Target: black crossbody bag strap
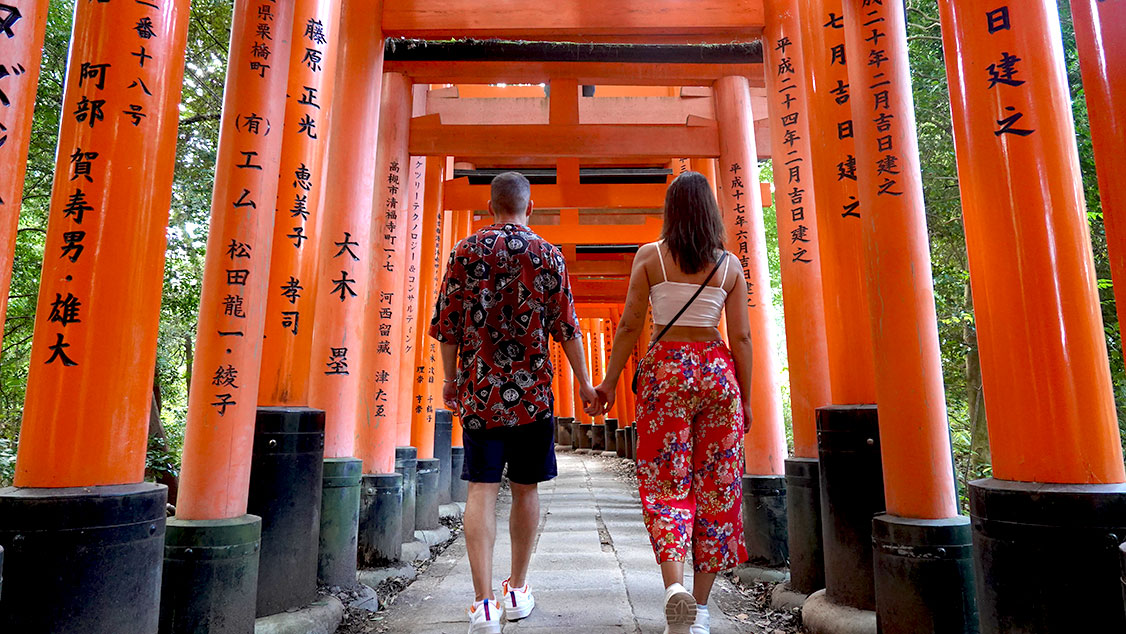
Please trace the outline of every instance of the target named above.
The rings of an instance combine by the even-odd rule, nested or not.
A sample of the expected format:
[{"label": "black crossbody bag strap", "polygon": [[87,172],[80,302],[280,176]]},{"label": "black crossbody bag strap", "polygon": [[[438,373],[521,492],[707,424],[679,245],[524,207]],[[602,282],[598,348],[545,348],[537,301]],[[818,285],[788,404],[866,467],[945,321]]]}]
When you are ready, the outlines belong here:
[{"label": "black crossbody bag strap", "polygon": [[[725,251],[718,260],[714,268],[693,295],[668,323],[664,327],[650,345],[646,352],[646,356],[703,291],[725,261],[728,253]],[[631,385],[631,390],[635,395],[637,392],[637,385],[640,368],[640,363],[637,369],[635,367]]]}]

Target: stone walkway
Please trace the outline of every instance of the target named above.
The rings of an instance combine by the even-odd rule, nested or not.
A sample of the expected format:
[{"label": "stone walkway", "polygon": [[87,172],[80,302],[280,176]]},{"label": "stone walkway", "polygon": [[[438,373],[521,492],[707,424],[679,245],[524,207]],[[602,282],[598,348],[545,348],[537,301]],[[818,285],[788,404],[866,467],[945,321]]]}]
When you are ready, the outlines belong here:
[{"label": "stone walkway", "polygon": [[[504,633],[545,633],[556,632],[660,634],[664,627],[662,582],[643,523],[637,491],[611,471],[612,459],[559,452],[559,477],[541,486],[541,525],[529,576],[538,603],[530,618],[504,625]],[[470,571],[463,538],[451,545],[416,582],[401,593],[385,615],[382,631],[390,633],[437,634],[464,634],[467,630],[466,609],[473,597]],[[509,572],[510,550],[507,526],[508,495],[501,493],[494,573],[496,592]],[[756,631],[748,624],[729,621],[712,601],[712,634],[731,634]],[[721,591],[721,579],[714,590]]]}]

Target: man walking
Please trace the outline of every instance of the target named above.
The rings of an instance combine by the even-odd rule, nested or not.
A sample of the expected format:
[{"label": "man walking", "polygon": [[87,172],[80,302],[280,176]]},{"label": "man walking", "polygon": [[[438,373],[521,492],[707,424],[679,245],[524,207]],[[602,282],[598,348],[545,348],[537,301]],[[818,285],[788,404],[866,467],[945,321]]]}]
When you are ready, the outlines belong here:
[{"label": "man walking", "polygon": [[[532,208],[529,180],[517,172],[505,172],[492,180],[489,208],[496,222],[459,242],[450,257],[429,334],[440,342],[445,376],[443,395],[447,407],[460,413],[465,450],[462,478],[470,482],[463,524],[476,597],[469,611],[470,634],[500,634],[501,610],[508,621],[528,617],[535,604],[526,576],[539,520],[538,483],[556,477],[552,380],[548,336],[561,343],[579,384],[584,408],[593,413],[596,394],[589,380],[563,253],[526,227]],[[505,466],[513,495],[509,529],[512,546],[511,575],[503,583],[499,610],[493,591],[492,566],[496,529],[496,500]]]}]

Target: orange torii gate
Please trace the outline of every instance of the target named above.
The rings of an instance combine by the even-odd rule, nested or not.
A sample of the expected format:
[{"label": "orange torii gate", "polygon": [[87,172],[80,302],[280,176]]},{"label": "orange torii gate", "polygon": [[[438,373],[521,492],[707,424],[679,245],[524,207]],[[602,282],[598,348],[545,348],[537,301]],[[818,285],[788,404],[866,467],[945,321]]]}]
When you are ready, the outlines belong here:
[{"label": "orange torii gate", "polygon": [[[160,241],[174,158],[174,115],[187,19],[186,3],[78,3],[15,488],[0,491],[0,540],[10,563],[0,623],[11,630],[250,632],[262,582],[301,568],[286,580],[299,595],[316,582],[306,568],[275,564],[269,526],[294,518],[262,505],[263,520],[247,513],[253,471],[287,455],[318,470],[324,457],[340,462],[326,488],[355,488],[358,457],[367,476],[363,494],[323,509],[349,543],[351,514],[360,510],[359,548],[368,562],[398,557],[403,479],[393,472],[395,446],[406,438],[429,459],[435,439],[432,419],[411,403],[440,399],[440,386],[417,389],[438,359],[400,344],[402,331],[418,333],[430,309],[426,280],[483,210],[484,186],[454,177],[453,161],[476,169],[554,169],[554,183],[535,183],[536,231],[563,246],[585,316],[611,325],[624,294],[628,257],[587,258],[589,248],[637,245],[657,238],[663,186],[658,182],[591,182],[589,168],[667,168],[675,158],[712,168],[734,247],[755,289],[756,423],[747,439],[747,467],[760,497],[780,497],[783,471],[792,496],[788,505],[792,589],[806,594],[818,588],[820,564],[815,536],[824,534],[826,591],[805,603],[805,627],[834,634],[841,606],[868,610],[870,632],[1116,631],[1125,627],[1116,553],[1126,529],[1126,482],[1078,175],[1055,4],[940,1],[996,477],[971,484],[972,523],[957,515],[908,70],[903,5],[869,0],[559,0],[559,11],[516,0],[237,0],[177,518],[164,522],[161,487],[141,483],[155,333]],[[1121,0],[1073,2],[1113,257],[1120,259],[1120,185],[1107,176],[1119,147],[1122,80],[1107,71],[1120,56]],[[18,43],[22,72],[5,77],[0,211],[17,200],[45,2],[15,0],[0,6],[0,41]],[[774,155],[796,455],[789,461],[782,424],[761,211],[771,190],[755,187],[757,159]],[[255,404],[329,409],[328,436],[254,433]],[[1073,611],[1052,589],[1052,564],[1066,565],[1098,599]],[[279,192],[324,191],[329,218],[295,220]],[[785,540],[781,513],[749,514],[749,527],[769,533],[757,562]],[[11,260],[11,214],[0,220],[0,291]],[[472,84],[545,83],[549,95]],[[124,589],[153,586],[164,544],[163,596]],[[276,483],[263,485],[265,500],[297,491]],[[292,505],[308,518],[321,489]],[[407,200],[423,198],[423,219],[408,218]],[[312,259],[269,257],[305,245]],[[317,161],[339,161],[330,180],[313,168]],[[318,135],[353,138],[311,145],[315,109]],[[342,263],[354,241],[368,260]],[[413,177],[411,156],[423,158],[425,178]],[[383,36],[402,38],[383,61]],[[346,65],[333,74],[335,37]],[[265,32],[271,38],[269,63],[261,62]],[[276,345],[287,328],[299,345]],[[57,513],[27,509],[47,499]]]}]

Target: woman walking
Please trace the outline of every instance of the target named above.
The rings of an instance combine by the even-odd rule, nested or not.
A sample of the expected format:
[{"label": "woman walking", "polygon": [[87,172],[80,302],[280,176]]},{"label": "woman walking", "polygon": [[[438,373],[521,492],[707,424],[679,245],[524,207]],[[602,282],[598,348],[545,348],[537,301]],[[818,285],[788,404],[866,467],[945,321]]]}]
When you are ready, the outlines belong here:
[{"label": "woman walking", "polygon": [[[635,376],[637,395],[637,471],[645,521],[666,588],[666,634],[707,634],[709,630],[708,599],[717,572],[732,568],[747,558],[741,520],[742,440],[752,421],[750,408],[752,349],[747,311],[747,289],[738,260],[723,248],[724,227],[712,188],[704,175],[688,171],[672,181],[666,194],[662,240],[640,247],[634,261],[625,305],[603,383],[596,388],[603,412],[614,402],[616,385],[639,335],[651,303],[656,334]],[[694,571],[691,594],[684,586],[684,562],[691,553]],[[729,351],[718,329],[721,312],[726,314]]]}]

